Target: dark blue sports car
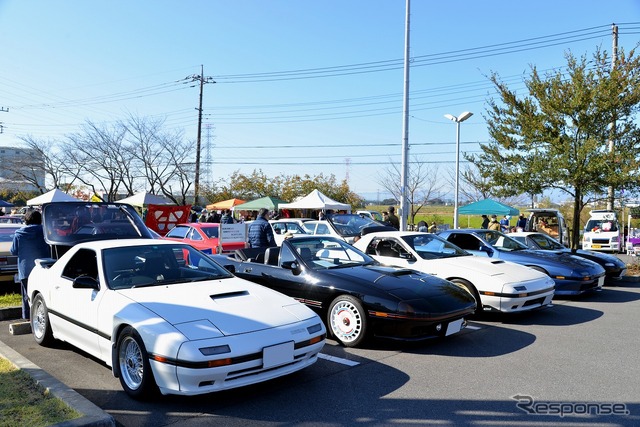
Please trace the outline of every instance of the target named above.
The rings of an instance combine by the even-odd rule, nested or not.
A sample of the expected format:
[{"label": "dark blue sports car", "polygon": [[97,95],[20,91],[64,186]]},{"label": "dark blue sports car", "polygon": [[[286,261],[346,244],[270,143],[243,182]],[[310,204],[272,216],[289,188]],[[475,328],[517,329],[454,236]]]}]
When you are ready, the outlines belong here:
[{"label": "dark blue sports car", "polygon": [[602,288],[605,278],[605,271],[598,263],[567,253],[561,253],[531,250],[526,246],[505,234],[494,230],[478,229],[456,229],[443,231],[439,235],[450,242],[476,255],[501,259],[528,266],[548,274],[555,282],[555,295],[578,295],[588,291]]},{"label": "dark blue sports car", "polygon": [[464,318],[475,311],[476,301],[470,293],[460,286],[440,278],[410,269],[383,266],[369,256],[340,239],[333,237],[316,235],[287,239],[278,247],[238,250],[232,255],[213,255],[213,259],[240,277],[260,284],[295,298],[318,312],[328,325],[327,329],[337,341],[348,347],[358,346],[369,336],[406,340],[419,340],[450,335],[459,331],[467,324]]},{"label": "dark blue sports car", "polygon": [[509,236],[524,244],[531,249],[548,251],[556,253],[571,253],[576,256],[588,259],[601,265],[605,270],[606,284],[614,283],[622,278],[626,271],[626,264],[616,256],[605,253],[579,249],[575,252],[573,252],[562,244],[545,233],[535,232],[518,232],[516,233],[510,233]]}]

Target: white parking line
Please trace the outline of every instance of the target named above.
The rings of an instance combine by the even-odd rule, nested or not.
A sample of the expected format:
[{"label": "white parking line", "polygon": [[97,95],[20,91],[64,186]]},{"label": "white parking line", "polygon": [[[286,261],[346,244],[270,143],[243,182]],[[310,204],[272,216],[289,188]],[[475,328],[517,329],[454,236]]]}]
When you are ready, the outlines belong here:
[{"label": "white parking line", "polygon": [[355,361],[337,357],[328,355],[319,352],[318,357],[322,359],[323,359],[337,363],[343,364],[349,366],[356,366],[360,364],[359,362],[355,362]]}]

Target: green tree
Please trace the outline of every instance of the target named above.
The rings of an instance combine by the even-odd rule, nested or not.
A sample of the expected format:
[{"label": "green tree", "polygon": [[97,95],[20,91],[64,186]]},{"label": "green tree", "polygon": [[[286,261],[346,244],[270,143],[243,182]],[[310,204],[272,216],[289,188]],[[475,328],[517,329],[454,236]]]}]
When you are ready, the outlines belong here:
[{"label": "green tree", "polygon": [[[635,120],[640,104],[640,61],[633,50],[627,55],[621,51],[614,69],[605,51],[597,50],[590,62],[584,56],[579,59],[567,53],[567,72],[556,71],[541,75],[534,66],[531,75],[525,82],[528,94],[523,96],[508,88],[495,72],[490,78],[499,96],[499,101],[490,99],[487,119],[491,142],[482,146],[482,153],[464,156],[477,166],[483,176],[492,178],[497,185],[502,187],[503,192],[539,194],[548,189],[556,189],[567,193],[574,200],[572,235],[572,249],[577,248],[580,226],[580,214],[585,204],[593,200],[610,186],[632,190],[639,186],[638,178],[640,147],[639,131]],[[609,139],[615,142],[614,150],[609,150]]]}]

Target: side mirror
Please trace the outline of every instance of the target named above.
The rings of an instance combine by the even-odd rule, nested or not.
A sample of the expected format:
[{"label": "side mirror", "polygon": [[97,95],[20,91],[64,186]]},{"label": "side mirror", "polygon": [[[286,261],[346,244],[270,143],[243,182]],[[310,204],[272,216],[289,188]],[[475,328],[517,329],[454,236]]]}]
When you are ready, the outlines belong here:
[{"label": "side mirror", "polygon": [[407,252],[402,252],[400,253],[399,254],[399,258],[404,259],[411,261],[415,261],[415,257],[411,253]]},{"label": "side mirror", "polygon": [[235,266],[231,264],[227,265],[223,265],[224,268],[228,271],[233,274],[235,274]]},{"label": "side mirror", "polygon": [[493,249],[490,248],[484,245],[481,245],[480,250],[480,251],[485,252],[487,253],[489,257],[493,257],[492,256],[494,252]]},{"label": "side mirror", "polygon": [[285,269],[290,270],[294,272],[298,272],[300,269],[298,262],[294,261],[285,261],[281,263],[281,267]]},{"label": "side mirror", "polygon": [[99,282],[94,278],[86,275],[77,276],[73,281],[72,287],[76,289],[92,289],[99,290]]}]

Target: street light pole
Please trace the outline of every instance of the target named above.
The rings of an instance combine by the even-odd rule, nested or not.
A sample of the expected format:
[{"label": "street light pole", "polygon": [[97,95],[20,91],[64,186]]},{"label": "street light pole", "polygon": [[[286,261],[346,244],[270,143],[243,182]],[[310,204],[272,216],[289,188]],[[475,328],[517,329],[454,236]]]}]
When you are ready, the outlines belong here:
[{"label": "street light pole", "polygon": [[459,177],[460,173],[459,169],[460,163],[459,156],[460,158],[460,123],[466,120],[474,114],[470,112],[463,112],[457,117],[450,114],[445,114],[444,117],[455,122],[456,124],[456,153],[455,170],[454,211],[454,215],[453,228],[458,230],[459,226],[458,220],[459,200]]}]

